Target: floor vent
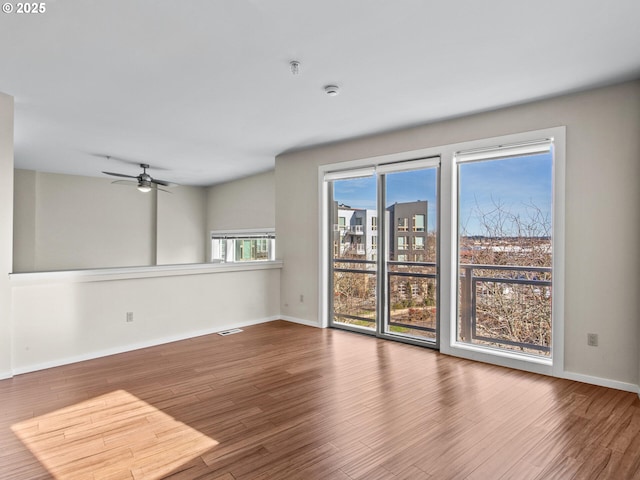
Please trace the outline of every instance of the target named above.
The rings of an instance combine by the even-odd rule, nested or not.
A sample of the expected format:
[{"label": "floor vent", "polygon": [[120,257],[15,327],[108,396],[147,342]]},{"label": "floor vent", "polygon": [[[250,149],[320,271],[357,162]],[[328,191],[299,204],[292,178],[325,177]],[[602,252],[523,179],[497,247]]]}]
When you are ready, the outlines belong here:
[{"label": "floor vent", "polygon": [[242,332],[244,330],[236,328],[235,329],[225,330],[226,331],[216,332],[221,336],[225,336]]}]

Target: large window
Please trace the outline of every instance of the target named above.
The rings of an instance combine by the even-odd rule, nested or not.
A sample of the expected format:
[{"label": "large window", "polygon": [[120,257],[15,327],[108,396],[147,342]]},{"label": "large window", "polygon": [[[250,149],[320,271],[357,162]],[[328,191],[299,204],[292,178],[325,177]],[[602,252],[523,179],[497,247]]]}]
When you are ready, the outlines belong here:
[{"label": "large window", "polygon": [[415,214],[413,218],[413,231],[416,232],[424,232],[425,230],[425,215],[421,214]]},{"label": "large window", "polygon": [[244,231],[220,231],[212,232],[211,237],[211,261],[215,263],[242,262],[257,261],[267,261],[275,259],[275,232],[271,230],[248,230]]},{"label": "large window", "polygon": [[553,185],[553,155],[551,142],[547,139],[521,145],[503,146],[468,152],[460,152],[455,156],[458,175],[458,244],[459,294],[457,340],[465,344],[545,357],[551,355],[552,333]]},{"label": "large window", "polygon": [[[322,319],[331,325],[354,327],[365,324],[379,336],[415,340],[436,345],[445,353],[550,374],[563,373],[564,191],[565,127],[547,129],[406,152],[406,160],[399,154],[328,165],[320,170],[324,184],[326,222],[322,238],[324,262]],[[363,232],[368,245],[376,245],[378,255],[364,258],[354,255],[337,257],[329,242],[338,222],[336,204],[350,204],[365,198],[367,203],[357,206],[363,212],[377,207],[377,241],[368,240],[369,231]],[[426,162],[439,156],[441,164]],[[342,307],[356,304],[360,310]]]}]

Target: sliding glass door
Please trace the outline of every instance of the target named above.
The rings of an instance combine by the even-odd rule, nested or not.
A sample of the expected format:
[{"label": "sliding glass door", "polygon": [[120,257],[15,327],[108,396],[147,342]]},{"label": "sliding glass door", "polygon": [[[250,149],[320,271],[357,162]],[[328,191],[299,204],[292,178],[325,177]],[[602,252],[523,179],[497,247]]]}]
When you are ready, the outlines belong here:
[{"label": "sliding glass door", "polygon": [[386,173],[383,178],[385,197],[385,226],[388,243],[384,265],[387,293],[386,297],[387,308],[383,332],[390,335],[398,335],[419,340],[437,342],[438,264],[438,211],[437,207],[438,189],[438,166],[413,170]]},{"label": "sliding glass door", "polygon": [[373,334],[381,337],[436,346],[438,339],[438,198],[439,158],[377,166],[376,168],[340,172],[328,181],[329,195],[330,251],[330,322],[331,326]]},{"label": "sliding glass door", "polygon": [[377,220],[377,194],[376,177],[370,171],[360,172],[352,172],[353,177],[337,179],[330,183],[331,199],[329,208],[330,212],[331,277],[332,285],[331,307],[333,324],[344,328],[376,332],[378,315],[377,284],[378,279],[377,266],[378,251]]}]

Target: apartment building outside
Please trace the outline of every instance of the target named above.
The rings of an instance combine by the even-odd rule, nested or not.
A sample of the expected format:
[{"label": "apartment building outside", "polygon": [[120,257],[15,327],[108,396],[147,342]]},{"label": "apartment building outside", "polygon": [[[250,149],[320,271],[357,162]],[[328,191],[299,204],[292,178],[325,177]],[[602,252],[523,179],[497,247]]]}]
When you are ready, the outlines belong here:
[{"label": "apartment building outside", "polygon": [[[378,218],[376,210],[356,208],[334,202],[334,232],[334,256],[338,257],[361,258],[368,260],[376,260],[378,253]],[[388,224],[394,226],[389,231],[389,251],[391,260],[404,261],[425,261],[427,245],[427,216],[428,204],[427,200],[410,202],[396,203],[387,208]]]},{"label": "apartment building outside", "polygon": [[427,248],[427,240],[428,201],[415,201],[411,202],[395,203],[386,209],[389,220],[387,224],[392,227],[389,232],[389,258],[396,261],[419,262],[425,261]]}]

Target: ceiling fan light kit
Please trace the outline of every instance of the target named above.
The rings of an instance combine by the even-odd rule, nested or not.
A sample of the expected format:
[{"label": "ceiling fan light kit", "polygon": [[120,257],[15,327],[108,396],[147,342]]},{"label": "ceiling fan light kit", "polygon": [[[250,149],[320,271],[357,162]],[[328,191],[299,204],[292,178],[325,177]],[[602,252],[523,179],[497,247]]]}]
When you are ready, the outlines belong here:
[{"label": "ceiling fan light kit", "polygon": [[145,193],[150,192],[152,188],[148,183],[149,182],[140,182],[137,187],[137,189],[141,192]]}]

